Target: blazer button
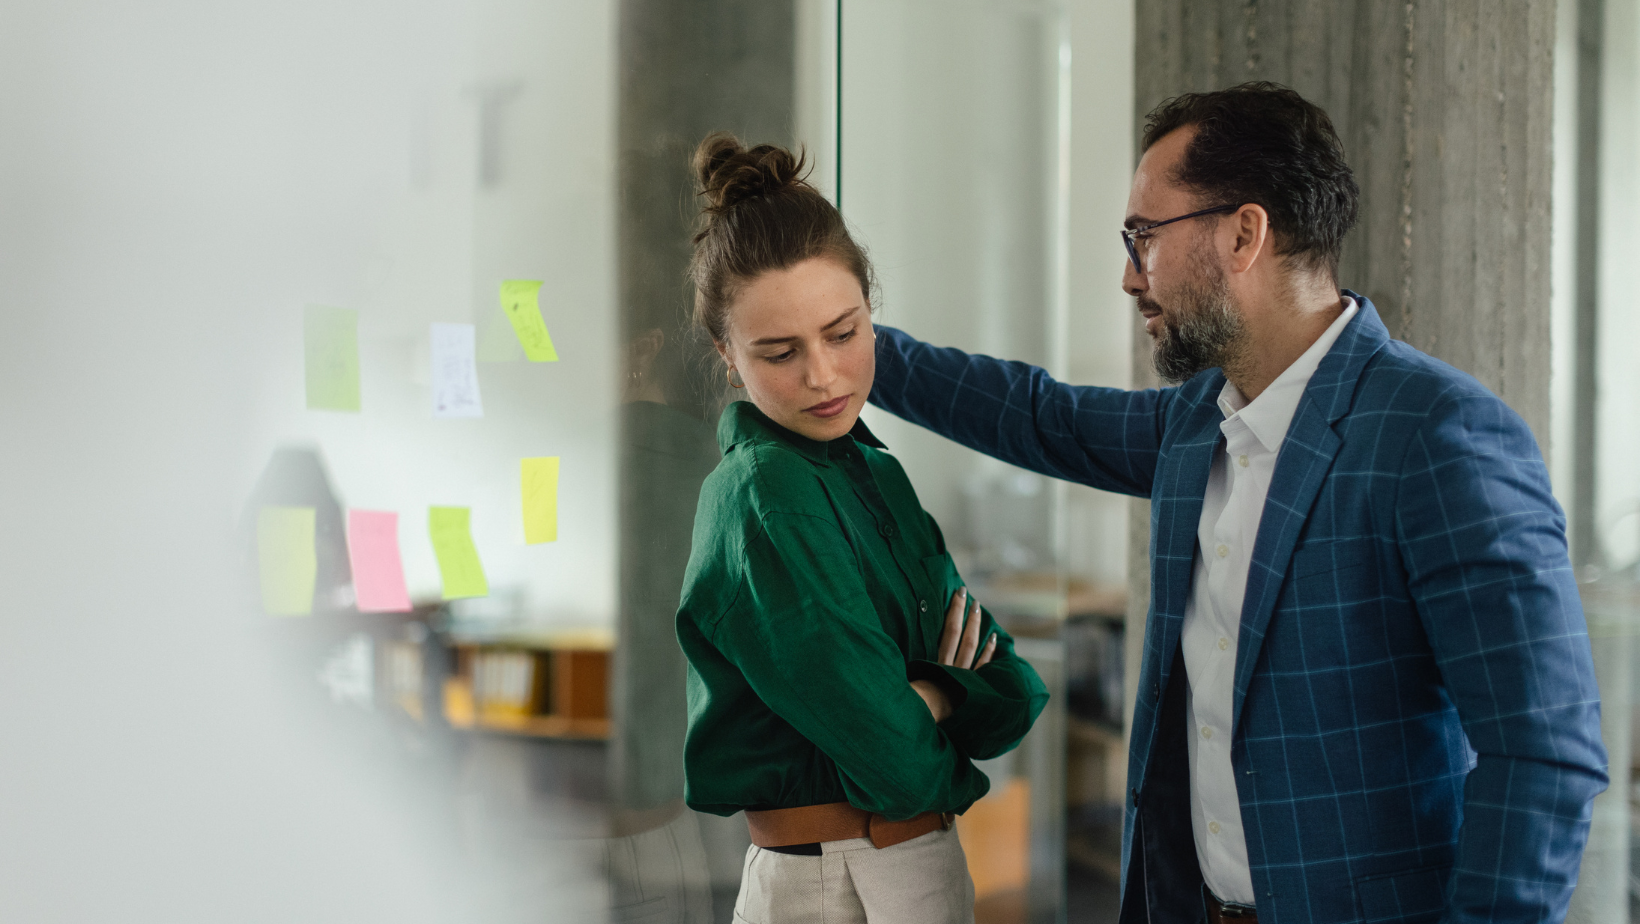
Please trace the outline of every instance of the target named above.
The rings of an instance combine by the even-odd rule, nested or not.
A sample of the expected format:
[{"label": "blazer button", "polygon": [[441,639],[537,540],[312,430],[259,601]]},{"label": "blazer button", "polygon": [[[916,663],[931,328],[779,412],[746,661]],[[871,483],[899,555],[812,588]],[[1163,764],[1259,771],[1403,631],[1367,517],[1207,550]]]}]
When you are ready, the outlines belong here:
[{"label": "blazer button", "polygon": [[896,530],[892,523],[883,523],[880,528],[880,534],[887,538],[892,538],[895,534]]},{"label": "blazer button", "polygon": [[919,612],[926,613],[928,608],[926,600],[919,600]]}]

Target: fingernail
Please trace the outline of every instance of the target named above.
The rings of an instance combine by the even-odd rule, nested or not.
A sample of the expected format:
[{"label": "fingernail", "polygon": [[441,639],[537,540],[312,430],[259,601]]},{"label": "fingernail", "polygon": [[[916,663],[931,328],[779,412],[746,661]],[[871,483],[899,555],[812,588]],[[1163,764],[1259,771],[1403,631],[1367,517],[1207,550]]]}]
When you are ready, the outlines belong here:
[{"label": "fingernail", "polygon": [[966,587],[959,588],[959,594],[964,597],[966,597],[968,592]]}]

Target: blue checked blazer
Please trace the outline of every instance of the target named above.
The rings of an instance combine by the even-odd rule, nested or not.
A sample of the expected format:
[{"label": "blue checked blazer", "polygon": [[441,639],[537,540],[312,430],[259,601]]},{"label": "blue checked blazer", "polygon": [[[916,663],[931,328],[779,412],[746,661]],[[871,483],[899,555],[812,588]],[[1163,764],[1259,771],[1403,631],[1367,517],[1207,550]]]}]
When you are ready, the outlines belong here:
[{"label": "blue checked blazer", "polygon": [[[1235,672],[1232,751],[1259,919],[1264,923],[1560,921],[1564,916],[1588,832],[1592,800],[1607,783],[1589,638],[1567,556],[1564,522],[1533,435],[1521,419],[1474,378],[1390,338],[1370,301],[1349,292],[1361,307],[1310,380],[1278,456],[1246,586]],[[874,404],[976,450],[1053,477],[1151,500],[1152,595],[1129,754],[1129,794],[1123,842],[1122,922],[1194,922],[1204,918],[1190,816],[1181,634],[1205,489],[1223,418],[1215,402],[1225,376],[1210,369],[1177,388],[1135,391],[1061,384],[1036,367],[931,347],[891,328],[879,328]]]}]

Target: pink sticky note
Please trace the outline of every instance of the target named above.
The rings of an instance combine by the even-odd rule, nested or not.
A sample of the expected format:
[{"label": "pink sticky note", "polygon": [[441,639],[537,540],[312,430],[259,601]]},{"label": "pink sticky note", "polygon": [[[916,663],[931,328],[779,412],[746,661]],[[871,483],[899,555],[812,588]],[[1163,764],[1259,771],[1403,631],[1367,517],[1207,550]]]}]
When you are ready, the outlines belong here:
[{"label": "pink sticky note", "polygon": [[396,512],[349,509],[347,531],[349,555],[356,597],[356,608],[362,612],[403,612],[411,610],[400,555],[397,532],[398,516]]}]

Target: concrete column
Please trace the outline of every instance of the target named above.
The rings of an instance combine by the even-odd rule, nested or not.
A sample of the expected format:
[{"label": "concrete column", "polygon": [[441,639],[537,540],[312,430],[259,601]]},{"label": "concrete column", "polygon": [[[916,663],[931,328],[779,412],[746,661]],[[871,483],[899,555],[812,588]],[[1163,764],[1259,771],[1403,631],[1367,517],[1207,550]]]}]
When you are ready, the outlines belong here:
[{"label": "concrete column", "polygon": [[694,147],[711,130],[731,130],[747,142],[791,145],[797,88],[795,0],[701,0],[684,4],[673,0],[624,0],[621,5],[618,57],[620,73],[618,270],[623,327],[628,337],[649,329],[663,329],[669,342],[655,370],[667,379],[668,404],[696,406],[715,423],[715,403],[722,398],[713,375],[702,381],[683,348],[688,337],[692,292],[683,280],[692,247],[690,239],[698,207],[688,166]]},{"label": "concrete column", "polygon": [[[618,234],[619,307],[625,360],[623,415],[619,612],[612,686],[611,799],[641,819],[682,798],[682,745],[685,725],[684,662],[677,645],[673,620],[683,576],[700,482],[718,461],[714,426],[729,389],[709,344],[691,328],[692,290],[684,278],[698,209],[688,161],[701,139],[712,130],[731,130],[747,142],[791,145],[797,90],[795,0],[621,0],[619,25]],[[732,899],[749,839],[743,819],[698,815],[673,834],[682,866],[640,870],[646,881],[692,880],[700,860],[719,902]],[[683,890],[691,904],[701,901],[692,886]],[[688,832],[698,824],[698,843]]]}]

